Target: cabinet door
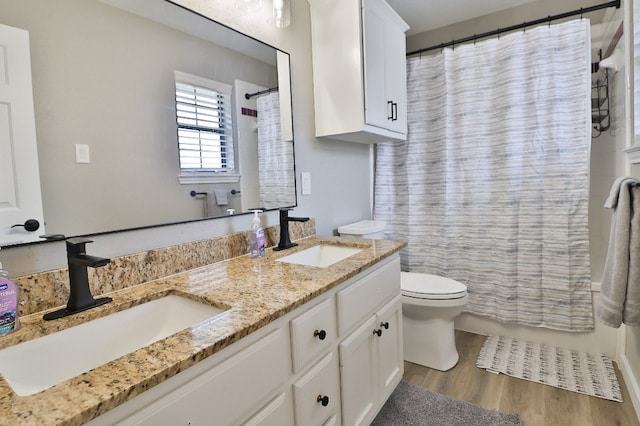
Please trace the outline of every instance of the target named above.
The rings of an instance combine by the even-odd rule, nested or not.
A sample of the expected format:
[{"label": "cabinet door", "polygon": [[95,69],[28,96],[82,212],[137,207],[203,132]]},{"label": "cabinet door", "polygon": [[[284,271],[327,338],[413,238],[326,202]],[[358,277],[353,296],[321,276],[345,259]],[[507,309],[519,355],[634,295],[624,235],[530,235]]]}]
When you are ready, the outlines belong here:
[{"label": "cabinet door", "polygon": [[406,28],[406,24],[398,19],[395,13],[386,3],[381,1],[363,0],[363,46],[365,69],[364,74],[365,119],[366,123],[403,134],[407,132],[406,109],[406,38],[404,32]]},{"label": "cabinet door", "polygon": [[365,122],[370,125],[387,128],[391,122],[391,106],[385,92],[385,47],[389,45],[386,39],[385,28],[386,24],[385,11],[379,7],[380,1],[363,0],[363,29],[364,75]]},{"label": "cabinet door", "polygon": [[406,39],[403,28],[399,28],[391,19],[388,18],[385,29],[385,60],[384,64],[385,68],[385,90],[387,101],[392,103],[390,113],[392,117],[388,124],[389,129],[403,134],[407,133],[407,94],[406,71]]},{"label": "cabinet door", "polygon": [[367,425],[372,421],[377,411],[378,389],[377,354],[376,356],[377,341],[373,339],[378,337],[373,334],[376,324],[376,316],[372,317],[359,327],[340,344],[340,367],[342,394],[343,424],[348,425]]},{"label": "cabinet door", "polygon": [[378,348],[380,400],[380,404],[383,404],[393,391],[402,378],[404,370],[402,321],[401,296],[399,295],[390,302],[378,312],[376,324],[381,333],[377,340]]}]

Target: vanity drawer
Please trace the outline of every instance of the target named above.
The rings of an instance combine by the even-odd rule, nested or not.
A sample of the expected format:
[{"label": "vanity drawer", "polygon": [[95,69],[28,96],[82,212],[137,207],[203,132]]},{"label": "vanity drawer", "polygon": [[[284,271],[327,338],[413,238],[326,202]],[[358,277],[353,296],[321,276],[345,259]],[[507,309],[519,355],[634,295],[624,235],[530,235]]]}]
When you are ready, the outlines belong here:
[{"label": "vanity drawer", "polygon": [[295,418],[297,425],[320,425],[331,421],[332,417],[339,418],[340,402],[340,384],[339,369],[337,353],[332,351],[314,365],[304,376],[293,385],[294,395]]},{"label": "vanity drawer", "polygon": [[337,330],[336,309],[334,299],[330,298],[322,302],[291,321],[291,331],[293,364],[295,372],[299,371],[305,367],[311,361],[330,349],[337,336]]},{"label": "vanity drawer", "polygon": [[215,366],[201,375],[154,402],[125,420],[122,424],[149,425],[164,425],[211,424],[212,418],[220,425],[235,424],[262,405],[286,379],[291,372],[288,329],[278,328],[253,344]]},{"label": "vanity drawer", "polygon": [[390,261],[357,281],[352,285],[337,294],[338,327],[340,336],[345,336],[347,332],[359,324],[385,302],[389,300],[395,295],[400,293],[400,260],[398,256],[394,256]]}]

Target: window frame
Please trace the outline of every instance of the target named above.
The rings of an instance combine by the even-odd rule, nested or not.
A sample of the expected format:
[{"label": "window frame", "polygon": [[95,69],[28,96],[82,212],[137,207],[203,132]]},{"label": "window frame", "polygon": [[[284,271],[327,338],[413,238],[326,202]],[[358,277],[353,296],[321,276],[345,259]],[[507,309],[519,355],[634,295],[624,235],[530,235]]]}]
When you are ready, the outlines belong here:
[{"label": "window frame", "polygon": [[[208,183],[231,183],[240,181],[240,175],[236,173],[237,166],[235,160],[235,131],[233,125],[233,110],[231,98],[232,92],[232,86],[220,82],[178,71],[174,71],[174,84],[176,128],[176,139],[178,150],[178,162],[179,172],[178,179],[181,184]],[[195,129],[191,126],[183,126],[179,124],[177,92],[177,84],[180,83],[215,91],[223,95],[223,98],[228,100],[228,103],[223,103],[223,107],[227,112],[225,113],[230,124],[229,130],[222,133],[226,137],[227,143],[227,167],[220,169],[215,169],[183,168],[180,159],[181,154],[180,141],[180,133],[181,129]],[[220,133],[212,131],[211,133]]]}]

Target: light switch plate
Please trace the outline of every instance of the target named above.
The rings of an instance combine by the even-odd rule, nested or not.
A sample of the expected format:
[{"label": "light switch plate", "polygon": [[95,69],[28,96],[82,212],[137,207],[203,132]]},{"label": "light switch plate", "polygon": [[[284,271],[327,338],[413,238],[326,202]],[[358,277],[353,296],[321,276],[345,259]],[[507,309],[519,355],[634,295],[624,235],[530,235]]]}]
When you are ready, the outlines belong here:
[{"label": "light switch plate", "polygon": [[77,144],[75,145],[76,155],[76,161],[77,163],[86,164],[90,163],[90,152],[89,145],[83,144]]}]

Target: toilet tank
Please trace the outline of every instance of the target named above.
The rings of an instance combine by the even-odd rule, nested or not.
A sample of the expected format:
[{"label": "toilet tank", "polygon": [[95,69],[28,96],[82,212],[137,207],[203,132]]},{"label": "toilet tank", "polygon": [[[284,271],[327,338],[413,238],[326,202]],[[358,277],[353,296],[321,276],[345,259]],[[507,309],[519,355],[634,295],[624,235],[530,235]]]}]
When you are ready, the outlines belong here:
[{"label": "toilet tank", "polygon": [[341,236],[348,236],[346,235],[356,236],[369,239],[384,239],[385,237],[386,221],[366,220],[355,223],[339,227],[337,232]]}]

